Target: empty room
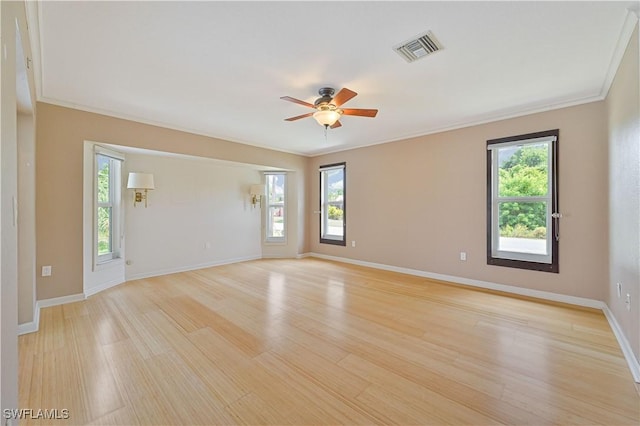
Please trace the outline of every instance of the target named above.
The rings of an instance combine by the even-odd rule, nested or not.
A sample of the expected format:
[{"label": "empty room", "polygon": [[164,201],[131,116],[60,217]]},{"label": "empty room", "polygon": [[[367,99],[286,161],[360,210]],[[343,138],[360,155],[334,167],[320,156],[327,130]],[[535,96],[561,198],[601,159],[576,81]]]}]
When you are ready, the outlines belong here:
[{"label": "empty room", "polygon": [[640,1],[122,1],[1,1],[0,6],[0,395],[3,425],[244,425],[640,424]]}]

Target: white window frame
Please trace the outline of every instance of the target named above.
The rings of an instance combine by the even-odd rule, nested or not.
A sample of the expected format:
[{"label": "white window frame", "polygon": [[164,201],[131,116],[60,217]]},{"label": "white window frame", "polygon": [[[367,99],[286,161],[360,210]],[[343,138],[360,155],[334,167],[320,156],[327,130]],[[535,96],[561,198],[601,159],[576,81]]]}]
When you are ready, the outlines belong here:
[{"label": "white window frame", "polygon": [[[288,177],[286,172],[270,172],[265,174],[266,198],[266,211],[265,215],[266,219],[265,234],[265,241],[268,243],[286,243],[287,231],[287,188],[288,184],[287,179]],[[282,203],[274,202],[271,197],[271,193],[269,181],[269,177],[274,175],[283,176],[284,181],[283,188],[284,190]],[[273,236],[271,226],[272,221],[270,215],[271,207],[282,207],[283,215],[282,217],[283,221],[283,236]]]},{"label": "white window frame", "polygon": [[[121,258],[121,252],[123,235],[122,182],[122,175],[124,156],[118,152],[96,145],[94,148],[93,191],[94,195],[93,210],[93,247],[94,269],[100,266]],[[111,207],[111,252],[100,255],[98,253],[98,212],[100,207]],[[99,202],[98,193],[98,157],[100,156],[108,158],[110,163],[109,203]]]},{"label": "white window frame", "polygon": [[[558,213],[557,156],[558,130],[542,132],[487,141],[488,159],[488,200],[491,206],[488,210],[487,255],[488,264],[552,272],[558,272],[558,259],[559,219],[561,215]],[[546,195],[540,196],[504,197],[499,195],[499,151],[504,148],[538,144],[547,144],[548,153],[547,162],[548,177],[547,184],[548,191]],[[506,202],[546,202],[546,254],[530,253],[515,251],[499,250],[500,229],[499,224],[499,205]]]},{"label": "white window frame", "polygon": [[[347,187],[346,174],[346,162],[322,166],[319,168],[320,176],[320,242],[329,244],[346,246],[346,220],[347,216],[346,201]],[[342,235],[331,234],[327,233],[329,228],[328,223],[329,219],[328,182],[326,178],[327,173],[334,170],[342,170],[343,176],[343,198],[342,202],[343,214],[343,231]]]}]

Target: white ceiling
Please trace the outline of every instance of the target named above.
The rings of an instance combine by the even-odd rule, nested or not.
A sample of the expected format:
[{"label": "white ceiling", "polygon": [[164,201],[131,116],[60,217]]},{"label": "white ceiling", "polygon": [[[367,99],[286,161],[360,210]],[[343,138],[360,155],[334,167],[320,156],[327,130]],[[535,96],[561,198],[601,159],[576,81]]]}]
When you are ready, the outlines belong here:
[{"label": "white ceiling", "polygon": [[[637,1],[613,2],[258,2],[41,2],[37,6],[39,36],[35,59],[38,100],[254,145],[309,155],[380,143],[557,107],[603,99],[615,69],[618,40],[623,36],[628,7],[637,8]],[[360,94],[344,107],[380,109],[377,118],[343,117],[342,127],[325,132],[312,118],[287,123],[282,119],[312,111],[278,98],[287,95],[312,103],[323,86],[352,89]],[[432,31],[445,49],[408,65],[391,47],[428,30]]]}]

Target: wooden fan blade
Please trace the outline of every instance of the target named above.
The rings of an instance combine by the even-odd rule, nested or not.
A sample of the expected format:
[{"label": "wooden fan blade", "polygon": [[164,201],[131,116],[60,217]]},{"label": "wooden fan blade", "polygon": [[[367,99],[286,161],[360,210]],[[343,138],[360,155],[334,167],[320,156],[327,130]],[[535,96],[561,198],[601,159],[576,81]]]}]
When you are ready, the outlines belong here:
[{"label": "wooden fan blade", "polygon": [[342,109],[344,115],[350,115],[368,117],[375,117],[377,114],[378,110],[376,109]]},{"label": "wooden fan blade", "polygon": [[316,107],[314,105],[304,101],[294,98],[288,96],[284,96],[280,98],[280,99],[288,101],[302,105],[307,107],[314,108]]},{"label": "wooden fan blade", "polygon": [[342,126],[339,120],[337,121],[329,128],[334,129]]},{"label": "wooden fan blade", "polygon": [[314,113],[312,112],[310,113],[309,113],[293,117],[287,118],[286,117],[285,121],[293,121],[308,117],[312,116]]},{"label": "wooden fan blade", "polygon": [[357,93],[350,90],[346,88],[342,88],[334,97],[331,102],[331,103],[337,107],[338,107],[343,104],[357,95]]}]

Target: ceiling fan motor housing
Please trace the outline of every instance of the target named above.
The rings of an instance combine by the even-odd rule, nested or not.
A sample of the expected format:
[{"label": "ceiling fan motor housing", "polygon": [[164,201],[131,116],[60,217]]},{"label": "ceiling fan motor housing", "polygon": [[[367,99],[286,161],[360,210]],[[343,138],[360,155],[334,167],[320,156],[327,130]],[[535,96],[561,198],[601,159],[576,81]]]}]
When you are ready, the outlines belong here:
[{"label": "ceiling fan motor housing", "polygon": [[319,89],[318,93],[319,93],[321,97],[317,99],[314,103],[315,108],[325,105],[327,105],[332,101],[335,90],[332,88],[326,87],[324,88]]}]

